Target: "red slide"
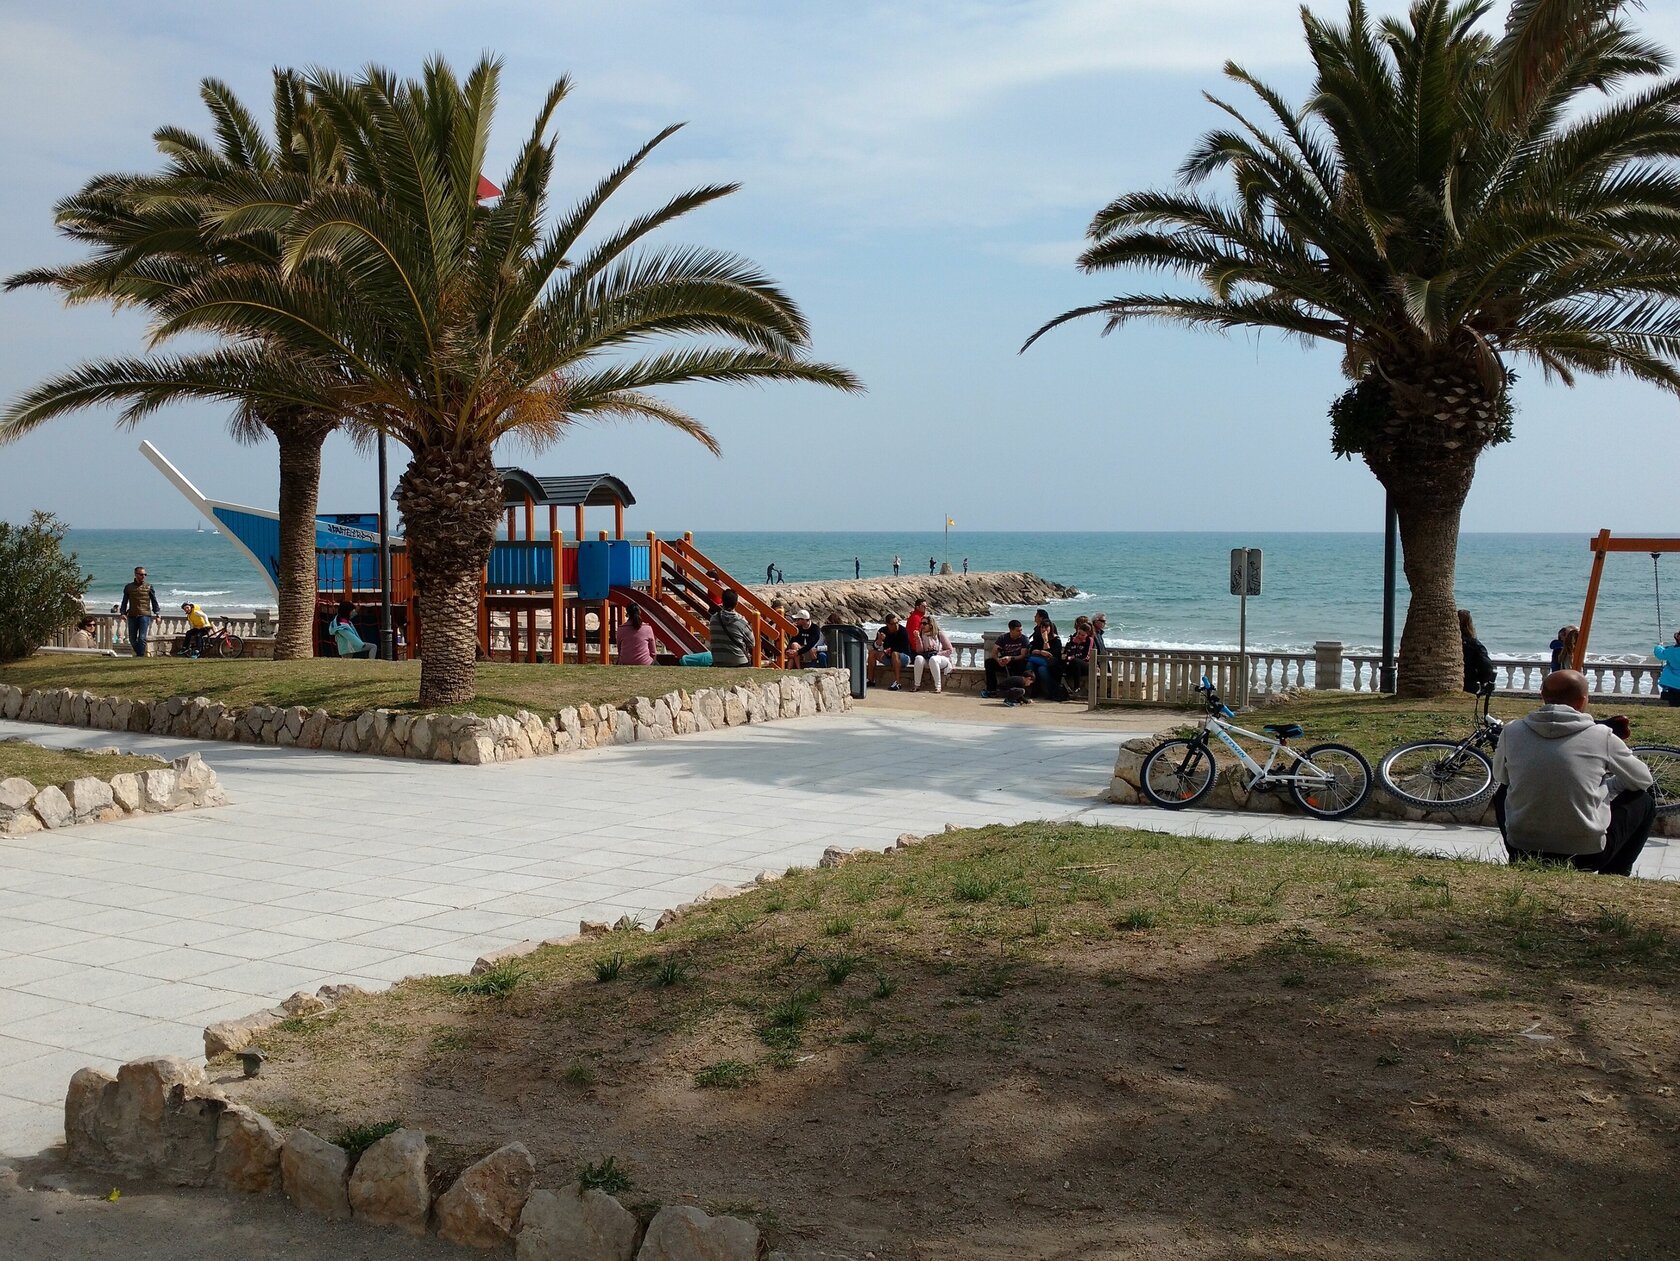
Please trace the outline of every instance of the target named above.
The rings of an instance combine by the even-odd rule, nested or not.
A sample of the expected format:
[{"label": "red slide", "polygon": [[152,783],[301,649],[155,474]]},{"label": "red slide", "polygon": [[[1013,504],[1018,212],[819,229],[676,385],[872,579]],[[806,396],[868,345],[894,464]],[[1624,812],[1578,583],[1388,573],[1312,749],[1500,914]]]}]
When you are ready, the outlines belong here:
[{"label": "red slide", "polygon": [[646,592],[635,588],[614,585],[609,592],[609,600],[614,606],[627,608],[633,605],[641,609],[644,621],[654,630],[656,638],[662,641],[670,651],[680,656],[705,651],[708,647],[680,619]]}]

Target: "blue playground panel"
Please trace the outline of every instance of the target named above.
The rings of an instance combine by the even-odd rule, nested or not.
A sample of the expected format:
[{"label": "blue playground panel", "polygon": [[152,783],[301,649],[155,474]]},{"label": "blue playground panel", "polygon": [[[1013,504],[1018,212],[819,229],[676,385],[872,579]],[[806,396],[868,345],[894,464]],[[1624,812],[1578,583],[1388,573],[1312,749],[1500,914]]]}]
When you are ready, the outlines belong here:
[{"label": "blue playground panel", "polygon": [[488,566],[487,584],[495,588],[516,588],[528,590],[552,590],[554,582],[552,545],[544,541],[535,545],[504,542],[493,544]]}]

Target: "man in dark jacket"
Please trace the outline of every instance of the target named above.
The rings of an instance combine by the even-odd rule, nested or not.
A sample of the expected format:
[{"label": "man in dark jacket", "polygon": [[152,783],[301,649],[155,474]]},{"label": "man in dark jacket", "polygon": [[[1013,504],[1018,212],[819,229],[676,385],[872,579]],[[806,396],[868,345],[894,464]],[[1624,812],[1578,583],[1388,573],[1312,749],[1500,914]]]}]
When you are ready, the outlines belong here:
[{"label": "man in dark jacket", "polygon": [[874,672],[873,680],[878,687],[879,666],[891,665],[893,680],[888,690],[897,691],[901,689],[901,671],[912,664],[914,649],[907,630],[896,614],[888,613],[885,624],[877,631],[871,656],[871,665]]},{"label": "man in dark jacket", "polygon": [[127,617],[127,628],[133,654],[143,658],[147,653],[150,626],[153,618],[159,614],[160,608],[155,589],[148,583],[145,567],[135,567],[133,581],[123,588],[119,613]]},{"label": "man in dark jacket", "polygon": [[751,664],[753,635],[750,625],[737,611],[739,595],[733,588],[721,591],[721,606],[708,618],[709,642],[713,666],[742,667]]}]

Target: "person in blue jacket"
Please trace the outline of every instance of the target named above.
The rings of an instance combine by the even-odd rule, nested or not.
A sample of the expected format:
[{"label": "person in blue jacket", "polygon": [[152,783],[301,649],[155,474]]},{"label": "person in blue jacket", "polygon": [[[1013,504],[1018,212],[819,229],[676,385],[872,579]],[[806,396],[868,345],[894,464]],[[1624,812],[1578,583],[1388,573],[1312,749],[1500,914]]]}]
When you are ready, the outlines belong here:
[{"label": "person in blue jacket", "polygon": [[1680,631],[1676,631],[1673,644],[1668,646],[1658,645],[1653,649],[1653,654],[1664,666],[1658,681],[1664,703],[1671,707],[1680,707]]}]

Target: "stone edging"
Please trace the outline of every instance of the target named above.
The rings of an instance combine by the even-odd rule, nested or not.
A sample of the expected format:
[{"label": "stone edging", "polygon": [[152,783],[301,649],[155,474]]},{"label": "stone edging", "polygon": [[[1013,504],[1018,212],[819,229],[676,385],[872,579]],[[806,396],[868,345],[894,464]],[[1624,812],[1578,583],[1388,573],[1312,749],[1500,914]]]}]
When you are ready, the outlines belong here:
[{"label": "stone edging", "polygon": [[48,786],[37,790],[30,781],[17,777],[0,780],[0,835],[13,836],[93,822],[106,822],[138,814],[171,812],[225,804],[226,797],[215,774],[196,752],[151,770],[118,774],[107,780],[94,776],[78,777],[61,786]]},{"label": "stone edging", "polygon": [[[451,1242],[483,1249],[515,1243],[521,1261],[790,1261],[783,1253],[769,1251],[754,1223],[681,1205],[663,1205],[646,1226],[613,1197],[599,1190],[534,1188],[535,1162],[522,1142],[507,1144],[465,1169],[446,1192],[432,1198],[426,1135],[404,1127],[377,1140],[354,1163],[343,1149],[298,1126],[284,1134],[261,1112],[228,1099],[200,1068],[176,1056],[156,1056],[125,1063],[115,1076],[89,1066],[73,1074],[64,1103],[67,1159],[75,1165],[195,1187],[210,1186],[251,1193],[283,1192],[298,1207],[330,1220],[358,1219],[423,1235],[432,1229]],[[354,985],[326,985],[313,995],[300,991],[275,1008],[204,1029],[206,1058],[246,1050],[257,1034],[282,1020],[322,1015],[366,990]],[[475,960],[473,975],[549,945],[564,945],[638,926],[626,918],[616,926],[584,921],[578,934],[541,942],[522,942]],[[661,929],[708,902],[745,892],[780,878],[769,870],[743,886],[718,885],[658,917]],[[873,851],[828,847],[818,865],[830,869]],[[908,832],[883,851],[889,856],[925,840]]]},{"label": "stone edging", "polygon": [[67,689],[26,689],[0,684],[0,718],[205,740],[210,739],[478,765],[684,735],[724,728],[851,709],[848,671],[830,669],[787,674],[760,684],[672,691],[656,698],[638,697],[622,706],[582,704],[546,717],[523,709],[512,716],[416,715],[376,708],[347,719],[331,719],[325,710],[261,705],[236,710],[202,697],[174,697],[154,702],[134,701]]}]

